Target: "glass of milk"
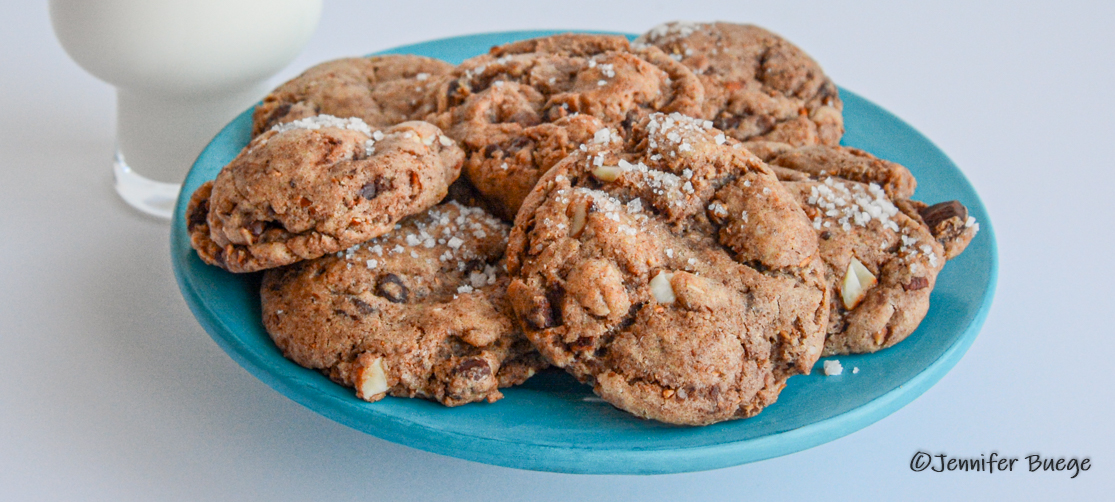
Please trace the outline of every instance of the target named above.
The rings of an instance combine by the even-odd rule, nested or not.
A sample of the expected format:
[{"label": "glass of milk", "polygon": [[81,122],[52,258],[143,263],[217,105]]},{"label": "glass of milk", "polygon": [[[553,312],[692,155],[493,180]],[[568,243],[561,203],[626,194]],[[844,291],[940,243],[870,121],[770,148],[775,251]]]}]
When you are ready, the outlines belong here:
[{"label": "glass of milk", "polygon": [[53,29],[68,55],[85,70],[117,88],[117,124],[114,169],[115,189],[128,204],[148,214],[170,219],[183,177],[205,145],[226,123],[267,94],[267,79],[284,67],[300,52],[318,24],[323,0],[49,0]]}]

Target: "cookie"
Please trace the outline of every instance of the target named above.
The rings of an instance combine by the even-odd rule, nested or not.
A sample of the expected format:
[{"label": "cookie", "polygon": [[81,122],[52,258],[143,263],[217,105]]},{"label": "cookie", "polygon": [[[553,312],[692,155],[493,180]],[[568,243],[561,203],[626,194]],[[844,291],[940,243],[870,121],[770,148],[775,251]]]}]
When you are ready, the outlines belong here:
[{"label": "cookie", "polygon": [[842,147],[812,146],[789,151],[770,160],[788,190],[798,199],[819,237],[820,254],[826,266],[826,277],[832,297],[824,355],[873,352],[892,346],[908,337],[918,326],[928,311],[931,292],[946,261],[959,254],[979,229],[960,202],[952,201],[932,206],[909,199],[914,189],[913,176],[901,165],[876,158],[861,150]]},{"label": "cookie", "polygon": [[281,125],[255,138],[214,180],[203,185],[192,196],[187,209],[187,224],[193,246],[202,260],[233,272],[250,272],[320,257],[344,249],[390,230],[399,220],[433,206],[445,196],[448,187],[458,176],[464,153],[436,127],[426,122],[407,122],[375,133],[359,119],[318,116]]},{"label": "cookie", "polygon": [[607,133],[606,126],[629,122],[654,111],[678,112],[691,115],[699,113],[704,91],[694,75],[683,65],[671,59],[656,48],[633,49],[624,36],[566,34],[521,41],[493,48],[490,53],[464,61],[445,88],[446,110],[437,123],[464,146],[467,156],[464,173],[482,194],[498,206],[497,214],[511,220],[538,178],[577,146],[593,139],[597,133]]},{"label": "cookie", "polygon": [[788,377],[808,372],[821,354],[829,309],[827,290],[815,232],[803,211],[766,165],[706,121],[658,113],[636,123],[625,141],[587,145],[574,151],[541,178],[520,209],[508,244],[508,267],[513,279],[507,291],[525,333],[546,359],[591,386],[606,401],[637,416],[677,424],[703,424],[752,416],[776,400]]},{"label": "cookie", "polygon": [[695,72],[704,87],[705,97],[700,117],[713,121],[715,126],[740,141],[761,143],[751,149],[763,148],[762,143],[771,142],[793,146],[817,144],[837,145],[843,133],[842,105],[836,85],[824,74],[820,66],[801,49],[775,34],[756,26],[721,22],[709,23],[672,22],[655,27],[634,42],[656,46]]},{"label": "cookie", "polygon": [[454,66],[440,60],[414,55],[385,55],[379,56],[340,59],[319,64],[275,89],[256,108],[253,114],[253,138],[276,125],[323,114],[344,118],[357,117],[376,129],[389,127],[410,120],[424,120],[437,110],[436,94],[444,79],[452,70]]},{"label": "cookie", "polygon": [[358,398],[374,402],[387,395],[430,399],[451,406],[480,401],[492,402],[503,397],[498,388],[521,383],[546,365],[515,325],[505,294],[508,278],[502,263],[509,226],[479,209],[448,202],[402,222],[391,232],[333,255],[265,272],[261,289],[263,324],[284,355],[304,367],[319,370],[337,382],[355,388]]},{"label": "cookie", "polygon": [[876,157],[863,150],[851,147],[817,145],[781,150],[765,159],[780,177],[785,169],[811,179],[822,179],[828,176],[869,184],[878,184],[891,199],[910,199],[916,190],[917,180],[905,166]]}]

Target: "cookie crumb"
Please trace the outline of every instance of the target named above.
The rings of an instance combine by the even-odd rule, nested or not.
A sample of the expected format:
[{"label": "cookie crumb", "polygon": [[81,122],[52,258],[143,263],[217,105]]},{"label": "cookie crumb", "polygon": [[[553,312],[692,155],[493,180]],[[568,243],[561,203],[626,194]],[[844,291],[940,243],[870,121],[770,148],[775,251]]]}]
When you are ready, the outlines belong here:
[{"label": "cookie crumb", "polygon": [[837,360],[833,359],[824,361],[823,365],[823,369],[826,376],[837,376],[842,374],[843,370],[841,363]]}]

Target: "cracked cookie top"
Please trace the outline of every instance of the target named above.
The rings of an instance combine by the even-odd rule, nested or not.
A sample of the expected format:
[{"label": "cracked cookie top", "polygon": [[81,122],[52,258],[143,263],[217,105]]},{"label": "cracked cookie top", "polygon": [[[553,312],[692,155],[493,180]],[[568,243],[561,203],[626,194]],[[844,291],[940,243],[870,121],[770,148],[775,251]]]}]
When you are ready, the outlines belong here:
[{"label": "cracked cookie top", "polygon": [[408,122],[376,132],[358,118],[342,119],[329,116],[318,116],[277,126],[252,140],[213,180],[202,185],[192,196],[187,209],[187,225],[193,247],[205,262],[235,272],[248,272],[276,267],[342,250],[392,229],[397,221],[433,206],[445,196],[449,186],[458,176],[463,155],[460,149],[436,127],[424,122]]},{"label": "cracked cookie top", "polygon": [[799,48],[777,35],[757,26],[721,22],[709,23],[673,22],[655,27],[634,42],[656,46],[692,70],[704,86],[705,96],[701,117],[713,121],[715,126],[736,139],[747,142],[773,142],[798,146],[814,144],[837,145],[843,133],[842,105],[836,85],[824,74],[820,66]]},{"label": "cracked cookie top", "polygon": [[828,312],[828,296],[814,230],[801,208],[764,163],[706,121],[657,113],[637,122],[625,140],[590,144],[579,147],[541,178],[518,214],[508,247],[509,271],[513,279],[507,291],[526,334],[549,362],[570,372],[608,402],[641,417],[682,424],[701,424],[752,416],[776,399],[789,375],[808,373],[821,353]]},{"label": "cracked cookie top", "polygon": [[355,388],[359,398],[375,402],[386,395],[427,398],[451,406],[480,401],[492,402],[502,397],[499,388],[521,383],[546,365],[513,322],[513,314],[505,296],[508,278],[502,262],[509,226],[480,209],[449,202],[404,220],[388,233],[334,254],[265,273],[261,290],[264,326],[285,356],[306,367],[319,370],[341,384]]},{"label": "cracked cookie top", "polygon": [[461,141],[467,155],[464,173],[485,196],[500,206],[497,213],[511,220],[536,180],[575,147],[588,140],[604,126],[632,120],[658,110],[693,115],[699,113],[704,89],[690,70],[653,47],[633,49],[624,36],[565,34],[521,41],[493,48],[490,53],[462,62],[444,89],[446,111],[436,121],[454,138]]},{"label": "cracked cookie top", "polygon": [[276,125],[323,114],[346,118],[357,117],[374,128],[384,128],[410,120],[424,120],[437,111],[436,93],[453,68],[451,64],[435,59],[413,55],[385,55],[379,56],[340,59],[322,63],[308,69],[297,77],[281,85],[264,98],[253,114],[253,138]]}]

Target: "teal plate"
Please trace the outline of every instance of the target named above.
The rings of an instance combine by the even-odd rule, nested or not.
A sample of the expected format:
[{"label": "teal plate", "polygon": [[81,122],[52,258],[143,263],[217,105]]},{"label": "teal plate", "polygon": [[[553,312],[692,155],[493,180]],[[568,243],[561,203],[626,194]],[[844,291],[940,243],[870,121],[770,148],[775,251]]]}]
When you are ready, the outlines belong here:
[{"label": "teal plate", "polygon": [[[497,402],[449,408],[424,400],[391,397],[372,404],[355,398],[353,392],[285,359],[269,338],[260,321],[259,274],[235,275],[204,264],[191,249],[183,217],[189,196],[201,183],[214,177],[248,143],[251,121],[249,109],[225,127],[203,151],[185,180],[171,229],[171,258],[182,294],[201,325],[236,362],[274,389],[319,414],[382,439],[449,456],[513,468],[574,473],[670,473],[714,469],[776,457],[813,447],[859,430],[906,405],[942,378],[958,361],[973,342],[990,308],[998,272],[995,238],[985,207],[960,170],[931,142],[896,116],[842,88],[846,130],[843,142],[907,166],[919,180],[917,199],[932,202],[959,199],[979,222],[982,229],[964,253],[946,266],[931,297],[931,308],[918,330],[897,346],[875,354],[839,357],[846,371],[840,376],[824,377],[820,362],[809,376],[792,377],[777,402],[753,418],[700,427],[674,426],[635,418],[595,398],[590,388],[557,371],[542,372],[521,386],[504,390],[505,398]],[[438,40],[385,51],[426,55],[456,64],[495,45],[551,32],[509,32],[474,35]]]}]

